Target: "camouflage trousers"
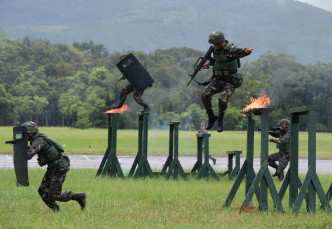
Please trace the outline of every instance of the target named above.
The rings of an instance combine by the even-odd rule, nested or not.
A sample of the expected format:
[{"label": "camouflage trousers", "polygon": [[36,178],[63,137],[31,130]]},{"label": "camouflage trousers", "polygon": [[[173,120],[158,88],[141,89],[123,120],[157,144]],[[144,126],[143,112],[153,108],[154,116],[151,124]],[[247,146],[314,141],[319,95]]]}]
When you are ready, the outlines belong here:
[{"label": "camouflage trousers", "polygon": [[48,207],[54,210],[59,209],[58,204],[54,201],[66,202],[72,199],[72,192],[70,191],[66,191],[62,192],[62,186],[65,180],[66,175],[69,170],[69,167],[65,167],[57,166],[59,167],[52,168],[48,168],[43,178],[40,186],[38,190],[39,193],[42,199]]},{"label": "camouflage trousers", "polygon": [[[278,153],[274,153],[270,155],[269,155],[268,159],[268,163],[271,167],[275,168],[278,174],[282,174],[284,170],[287,166],[289,161],[289,154],[285,152],[276,152]],[[278,161],[279,163],[279,165],[275,162]]]},{"label": "camouflage trousers", "polygon": [[219,102],[219,113],[222,113],[227,108],[227,104],[229,100],[234,93],[236,88],[240,86],[241,86],[243,79],[240,79],[230,76],[225,79],[221,80],[219,76],[214,76],[212,81],[208,84],[202,94],[202,101],[207,112],[207,113],[212,112],[212,106],[211,99],[212,101],[212,96],[218,93],[220,93]]},{"label": "camouflage trousers", "polygon": [[143,93],[144,92],[139,92],[135,90],[133,86],[130,84],[123,88],[123,89],[120,95],[120,104],[118,105],[122,106],[125,103],[127,95],[133,92],[134,92],[133,97],[136,102],[140,105],[144,107],[148,105],[143,101],[142,97]]}]

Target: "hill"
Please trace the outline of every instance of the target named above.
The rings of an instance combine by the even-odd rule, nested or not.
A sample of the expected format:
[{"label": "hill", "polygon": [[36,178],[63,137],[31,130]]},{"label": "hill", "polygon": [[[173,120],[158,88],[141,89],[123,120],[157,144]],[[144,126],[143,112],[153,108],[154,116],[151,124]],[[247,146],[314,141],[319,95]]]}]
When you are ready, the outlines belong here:
[{"label": "hill", "polygon": [[102,0],[96,1],[62,0],[52,1],[34,0],[26,1],[22,0],[10,1],[1,1],[0,16],[0,31],[11,38],[22,38],[26,36],[33,38],[45,38],[55,43],[68,43],[90,41],[103,44],[111,51],[121,51],[130,49],[151,52],[157,49],[166,49],[170,47],[181,47],[185,46],[204,51],[208,48],[207,37],[212,31],[219,30],[224,31],[226,38],[241,47],[251,47],[255,49],[253,54],[248,60],[252,60],[269,50],[294,55],[297,61],[305,64],[331,61],[330,54],[332,50],[332,13],[317,8],[304,3],[288,0],[257,0],[245,1],[207,0],[203,2],[198,0],[179,0],[157,1],[150,0],[138,1]]}]

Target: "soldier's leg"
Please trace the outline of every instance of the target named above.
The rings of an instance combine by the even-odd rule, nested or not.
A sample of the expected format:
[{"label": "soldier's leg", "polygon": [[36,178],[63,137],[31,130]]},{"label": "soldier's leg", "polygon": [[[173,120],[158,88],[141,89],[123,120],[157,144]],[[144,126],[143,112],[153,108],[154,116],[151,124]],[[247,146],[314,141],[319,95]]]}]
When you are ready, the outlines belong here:
[{"label": "soldier's leg", "polygon": [[280,153],[279,161],[279,165],[277,171],[278,176],[280,180],[282,180],[284,175],[284,169],[287,167],[289,160],[288,154],[284,153]]},{"label": "soldier's leg", "polygon": [[207,127],[208,130],[212,128],[214,123],[218,118],[218,116],[214,114],[211,101],[212,100],[212,96],[217,93],[220,92],[220,86],[217,80],[212,80],[207,86],[201,95],[203,104],[205,108],[209,119]]},{"label": "soldier's leg", "polygon": [[58,211],[59,210],[59,206],[56,204],[55,200],[48,195],[49,191],[50,191],[51,175],[50,171],[48,169],[44,176],[38,190],[39,194],[46,205],[54,211]]},{"label": "soldier's leg", "polygon": [[235,86],[230,83],[225,83],[223,88],[218,99],[219,109],[219,114],[217,130],[218,132],[222,132],[223,130],[223,122],[224,114],[227,108],[227,104],[229,100],[234,93],[235,91]]},{"label": "soldier's leg", "polygon": [[143,106],[144,110],[142,111],[146,112],[150,110],[149,106],[146,104],[142,98],[142,96],[143,92],[139,92],[135,90],[133,96],[134,100],[139,104],[142,106]]},{"label": "soldier's leg", "polygon": [[279,167],[276,162],[277,161],[279,161],[279,153],[277,152],[278,153],[274,153],[268,156],[268,163],[270,167],[271,165],[271,167],[276,169],[276,171],[274,175],[272,176],[277,176],[278,174],[278,167]]},{"label": "soldier's leg", "polygon": [[125,102],[126,100],[127,95],[133,92],[134,90],[133,86],[130,84],[128,85],[124,88],[122,90],[120,96],[120,101],[118,105],[117,104],[117,108],[121,108]]},{"label": "soldier's leg", "polygon": [[66,202],[70,200],[74,200],[78,202],[80,205],[82,210],[84,210],[86,203],[86,197],[85,193],[74,193],[71,191],[62,191],[62,186],[65,180],[66,175],[69,170],[70,169],[59,169],[53,173],[50,185],[49,197],[50,195],[54,200],[62,202]]}]

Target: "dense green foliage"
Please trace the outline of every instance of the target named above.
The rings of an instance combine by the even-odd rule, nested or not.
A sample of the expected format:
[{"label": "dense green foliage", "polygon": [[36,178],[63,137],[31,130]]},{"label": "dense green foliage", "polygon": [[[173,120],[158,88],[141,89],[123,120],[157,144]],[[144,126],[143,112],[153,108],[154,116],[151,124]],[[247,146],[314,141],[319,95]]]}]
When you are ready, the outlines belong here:
[{"label": "dense green foliage", "polygon": [[222,30],[225,34],[226,38],[234,42],[240,47],[250,47],[256,49],[249,59],[254,60],[267,51],[280,52],[295,56],[297,61],[304,64],[331,61],[332,40],[332,13],[295,0],[252,0],[248,1],[238,0],[207,0],[203,2],[199,0],[172,0],[164,1],[146,0],[142,1],[130,0],[100,0],[96,1],[66,0],[49,1],[39,0],[3,0],[0,6],[0,32],[8,34],[10,38],[21,39],[26,36],[33,39],[40,38],[45,38],[54,43],[65,43],[70,45],[74,42],[92,41],[103,44],[108,50],[119,51],[131,49],[147,52],[153,52],[158,49],[167,49],[171,47],[190,47],[203,51],[208,47],[208,35],[215,30]]},{"label": "dense green foliage", "polygon": [[[9,39],[2,35],[0,42],[0,125],[14,125],[29,120],[34,120],[41,126],[73,126],[81,128],[94,127],[105,127],[107,123],[107,117],[104,113],[112,104],[118,101],[121,90],[128,82],[118,81],[121,74],[115,66],[119,59],[120,53],[116,52],[109,53],[103,45],[91,42],[75,43],[71,46],[63,44],[53,44],[46,40],[32,40],[28,38],[21,40]],[[242,64],[241,72],[244,76],[244,82],[232,98],[225,116],[225,130],[238,130],[243,129],[245,124],[242,120],[240,112],[250,102],[248,93],[256,98],[261,92],[265,91],[272,101],[272,106],[275,111],[271,115],[271,122],[275,125],[280,118],[288,117],[288,108],[315,104],[319,106],[318,131],[332,131],[332,104],[328,102],[332,94],[332,64],[318,63],[314,65],[303,65],[294,61],[292,57],[284,54],[267,52],[254,62]],[[203,88],[194,83],[186,87],[189,78],[187,74],[192,72],[195,60],[204,53],[193,49],[183,47],[156,51],[149,54],[133,51],[136,56],[155,80],[155,84],[144,92],[143,98],[152,108],[150,123],[151,128],[167,128],[169,120],[181,120],[180,128],[188,130],[198,129],[199,123],[207,119],[201,100],[201,93]],[[120,128],[137,128],[136,111],[141,109],[129,95],[126,102],[133,110],[121,118]],[[197,80],[202,81],[206,80],[210,77],[211,71],[205,70],[198,73]],[[213,100],[214,107],[217,111],[217,94]]]},{"label": "dense green foliage", "polygon": [[[286,213],[279,213],[274,210],[271,196],[268,197],[269,205],[269,212],[239,213],[240,206],[244,200],[245,182],[242,183],[230,207],[226,209],[222,207],[234,182],[224,177],[219,181],[213,179],[205,180],[198,180],[191,176],[187,182],[181,179],[177,181],[162,178],[150,179],[115,179],[95,177],[96,169],[74,169],[69,171],[63,186],[63,190],[71,190],[75,192],[86,192],[87,196],[86,210],[82,212],[76,202],[59,203],[61,211],[54,214],[43,202],[38,194],[38,187],[45,171],[44,169],[29,169],[30,187],[15,187],[15,171],[0,169],[0,185],[0,228],[125,228],[259,228],[331,228],[332,217],[320,208],[320,200],[316,197],[316,214],[306,213],[306,205],[304,200],[298,215],[292,214],[288,201],[288,190],[282,202]],[[332,175],[318,175],[325,193],[332,179]],[[281,182],[275,179],[276,190],[280,190]],[[255,197],[253,201],[254,206],[258,208],[258,203]],[[299,179],[303,180],[305,176],[301,175]]]}]

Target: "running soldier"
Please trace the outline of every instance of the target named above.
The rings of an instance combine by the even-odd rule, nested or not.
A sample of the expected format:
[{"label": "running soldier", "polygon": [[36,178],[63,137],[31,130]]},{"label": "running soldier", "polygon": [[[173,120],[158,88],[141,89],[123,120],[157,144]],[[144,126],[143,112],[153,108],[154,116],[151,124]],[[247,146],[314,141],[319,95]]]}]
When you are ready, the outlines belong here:
[{"label": "running soldier", "polygon": [[28,161],[37,154],[38,156],[37,160],[39,165],[42,166],[47,165],[47,170],[45,174],[39,187],[38,191],[42,199],[48,207],[55,211],[60,211],[59,207],[55,201],[66,202],[70,200],[74,200],[78,202],[82,210],[84,210],[86,205],[86,193],[74,193],[70,191],[62,191],[62,186],[65,180],[66,175],[70,168],[70,161],[68,157],[62,154],[64,151],[63,147],[53,139],[39,132],[37,125],[33,121],[29,121],[22,124],[22,126],[27,126],[28,136],[28,141],[30,141],[30,144],[28,152]]}]

